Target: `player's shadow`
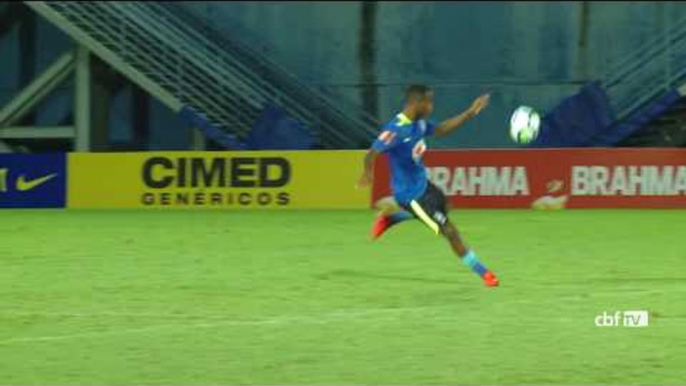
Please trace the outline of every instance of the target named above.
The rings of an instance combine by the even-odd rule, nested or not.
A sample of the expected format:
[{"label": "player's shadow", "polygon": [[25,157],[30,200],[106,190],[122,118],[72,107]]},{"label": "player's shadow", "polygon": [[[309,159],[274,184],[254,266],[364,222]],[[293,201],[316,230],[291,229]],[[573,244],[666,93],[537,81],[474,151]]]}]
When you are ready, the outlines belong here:
[{"label": "player's shadow", "polygon": [[334,280],[338,278],[363,278],[379,280],[386,280],[401,281],[414,282],[438,284],[457,284],[458,282],[454,280],[425,278],[421,277],[414,277],[389,274],[381,274],[361,271],[340,269],[342,270],[334,270],[315,275],[316,278],[322,280]]}]

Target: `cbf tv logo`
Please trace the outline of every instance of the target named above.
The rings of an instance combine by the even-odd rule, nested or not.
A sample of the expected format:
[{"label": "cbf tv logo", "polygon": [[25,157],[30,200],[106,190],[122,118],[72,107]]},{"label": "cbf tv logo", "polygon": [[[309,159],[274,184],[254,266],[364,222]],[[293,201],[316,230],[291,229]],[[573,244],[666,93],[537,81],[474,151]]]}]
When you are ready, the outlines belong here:
[{"label": "cbf tv logo", "polygon": [[64,207],[66,202],[66,156],[62,154],[34,155],[18,154],[2,154],[0,158],[0,208],[55,208]]},{"label": "cbf tv logo", "polygon": [[647,327],[649,323],[649,315],[648,311],[618,311],[613,313],[605,311],[603,313],[595,317],[595,325],[601,327],[616,327],[620,326],[627,327]]}]

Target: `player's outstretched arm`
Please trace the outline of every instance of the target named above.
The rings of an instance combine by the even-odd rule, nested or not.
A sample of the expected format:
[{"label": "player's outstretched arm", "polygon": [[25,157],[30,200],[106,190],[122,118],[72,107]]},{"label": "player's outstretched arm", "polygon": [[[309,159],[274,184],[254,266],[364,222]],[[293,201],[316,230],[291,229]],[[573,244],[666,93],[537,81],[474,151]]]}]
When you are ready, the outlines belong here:
[{"label": "player's outstretched arm", "polygon": [[380,154],[380,152],[372,148],[368,150],[365,156],[363,166],[363,173],[360,178],[357,184],[357,188],[366,188],[370,186],[373,180],[373,170],[374,164],[376,157]]},{"label": "player's outstretched arm", "polygon": [[489,94],[484,94],[474,100],[469,108],[455,117],[446,120],[442,122],[436,127],[434,135],[439,136],[437,137],[445,136],[451,133],[467,121],[473,118],[477,115],[488,105],[490,96]]}]

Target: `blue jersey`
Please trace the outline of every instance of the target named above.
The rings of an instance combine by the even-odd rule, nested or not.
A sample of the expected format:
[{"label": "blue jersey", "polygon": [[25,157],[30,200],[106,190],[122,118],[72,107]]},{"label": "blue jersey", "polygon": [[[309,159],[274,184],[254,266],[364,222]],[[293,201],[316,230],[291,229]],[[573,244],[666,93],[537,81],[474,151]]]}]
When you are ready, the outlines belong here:
[{"label": "blue jersey", "polygon": [[411,201],[420,197],[424,192],[427,186],[427,174],[422,159],[426,145],[423,137],[433,135],[435,127],[433,122],[421,119],[413,121],[401,113],[392,120],[383,126],[381,133],[372,145],[372,148],[380,152],[388,153],[391,172],[391,187],[396,201],[401,204],[407,204]]}]

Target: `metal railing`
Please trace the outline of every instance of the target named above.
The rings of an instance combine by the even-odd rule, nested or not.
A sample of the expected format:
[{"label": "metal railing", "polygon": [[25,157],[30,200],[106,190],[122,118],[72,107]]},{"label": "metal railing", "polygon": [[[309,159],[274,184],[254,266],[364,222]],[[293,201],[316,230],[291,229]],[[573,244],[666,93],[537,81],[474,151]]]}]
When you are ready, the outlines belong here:
[{"label": "metal railing", "polygon": [[185,105],[205,115],[208,120],[228,131],[245,137],[266,104],[272,103],[285,108],[289,114],[309,126],[322,146],[329,148],[355,148],[366,145],[373,138],[377,123],[358,109],[341,108],[340,103],[300,83],[292,74],[233,39],[221,39],[208,33],[199,20],[179,6],[171,3],[113,1],[109,2],[27,2],[25,3],[156,97],[177,112]]},{"label": "metal railing", "polygon": [[667,92],[684,82],[686,75],[686,17],[670,26],[666,27],[664,32],[638,46],[628,55],[612,65],[603,78],[603,84],[616,113],[618,120],[622,120],[654,98]]},{"label": "metal railing", "polygon": [[[218,30],[201,17],[175,2],[154,2],[151,6],[155,7],[157,12],[164,13],[175,18],[198,33],[204,35],[206,41],[210,41],[213,46],[250,65],[257,75],[284,92],[292,101],[296,101],[300,104],[315,112],[319,120],[319,125],[324,125],[323,129],[326,134],[326,124],[334,123],[341,128],[348,128],[343,134],[350,135],[352,131],[362,129],[362,133],[358,137],[366,141],[375,136],[379,123],[377,119],[349,101],[339,96],[335,96],[304,84],[291,72],[271,58],[263,54],[254,44],[255,37],[248,31],[240,29],[240,35],[237,39],[232,33]],[[250,35],[251,43],[247,43],[241,38],[245,35]],[[279,100],[283,104],[288,105],[289,98]],[[266,43],[261,41],[260,46],[265,47]],[[333,134],[340,135],[340,129]]]}]

